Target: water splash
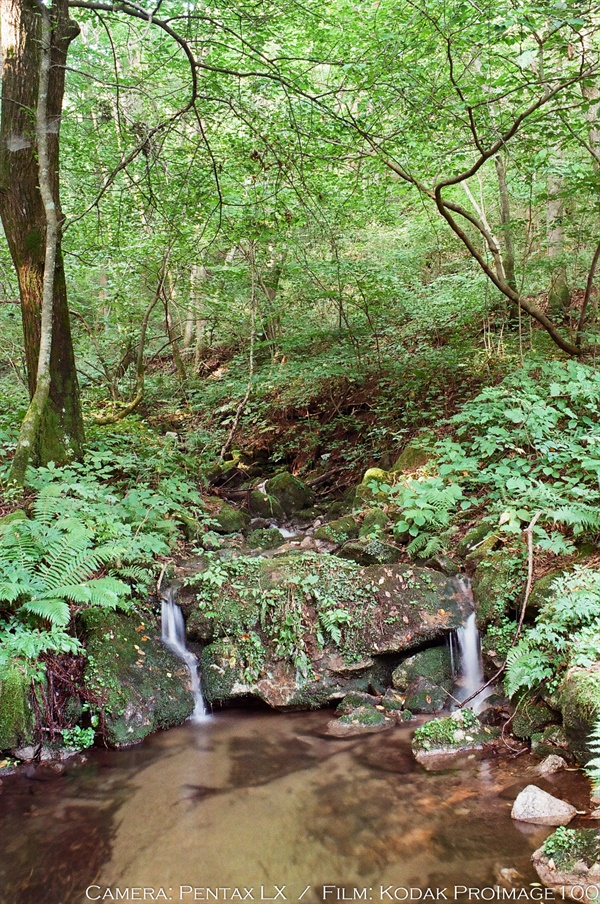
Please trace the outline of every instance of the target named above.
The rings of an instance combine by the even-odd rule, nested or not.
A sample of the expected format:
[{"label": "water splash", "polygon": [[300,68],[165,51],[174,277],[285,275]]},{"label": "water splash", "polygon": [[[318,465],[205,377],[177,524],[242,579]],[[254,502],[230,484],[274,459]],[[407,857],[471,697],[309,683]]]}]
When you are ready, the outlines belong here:
[{"label": "water splash", "polygon": [[166,597],[162,599],[162,641],[171,651],[187,665],[191,678],[191,688],[194,700],[194,710],[191,717],[194,720],[200,720],[207,717],[202,694],[201,685],[196,656],[186,647],[185,632],[185,625],[182,612],[179,606],[174,603],[171,593],[167,591]]}]

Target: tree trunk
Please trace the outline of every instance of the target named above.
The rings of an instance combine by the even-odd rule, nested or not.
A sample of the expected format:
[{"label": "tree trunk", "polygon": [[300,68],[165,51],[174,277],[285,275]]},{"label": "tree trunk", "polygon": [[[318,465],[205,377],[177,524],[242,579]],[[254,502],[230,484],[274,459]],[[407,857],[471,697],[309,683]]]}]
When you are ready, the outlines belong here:
[{"label": "tree trunk", "polygon": [[547,235],[547,257],[554,264],[549,289],[549,307],[552,314],[556,319],[562,317],[568,309],[570,298],[570,292],[568,287],[566,266],[560,260],[563,254],[563,226],[564,204],[562,195],[564,182],[563,176],[558,171],[563,161],[562,149],[557,149],[551,159],[551,165],[556,167],[550,174],[548,180],[548,197],[546,213]]},{"label": "tree trunk", "polygon": [[494,159],[497,176],[500,202],[500,210],[503,242],[504,246],[503,265],[507,284],[516,292],[517,288],[515,272],[515,255],[512,230],[510,207],[510,200],[507,183],[506,172],[506,159],[499,153]]},{"label": "tree trunk", "polygon": [[[41,59],[42,15],[34,0],[0,0],[2,55],[2,99],[0,129],[0,215],[19,283],[29,393],[32,399],[36,388],[40,345],[46,238],[46,215],[40,191],[35,129]],[[50,356],[50,387],[30,449],[33,464],[62,463],[82,456],[84,435],[79,393],[70,326],[60,233],[63,219],[59,198],[59,134],[68,46],[78,32],[76,24],[69,20],[66,0],[55,0],[50,11],[52,30],[51,61],[47,100],[47,148],[49,163],[49,180],[58,223],[53,289],[52,340]]]}]

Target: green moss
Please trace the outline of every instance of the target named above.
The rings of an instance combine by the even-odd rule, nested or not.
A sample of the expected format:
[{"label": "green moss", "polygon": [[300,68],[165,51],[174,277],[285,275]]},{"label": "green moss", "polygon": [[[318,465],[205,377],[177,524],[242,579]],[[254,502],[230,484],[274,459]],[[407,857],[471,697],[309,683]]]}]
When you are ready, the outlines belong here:
[{"label": "green moss", "polygon": [[391,472],[407,472],[416,470],[426,464],[432,457],[432,452],[428,450],[427,446],[431,444],[434,438],[432,434],[423,434],[409,442],[391,468]]},{"label": "green moss", "polygon": [[91,609],[81,613],[81,621],[87,636],[87,660],[84,676],[85,685],[103,701],[106,741],[113,746],[121,747],[137,743],[154,730],[182,723],[193,711],[193,700],[189,687],[189,673],[186,666],[161,643],[157,626],[147,619],[143,621],[134,616]]},{"label": "green moss", "polygon": [[400,550],[392,544],[364,536],[345,543],[335,554],[341,558],[350,560],[362,565],[392,564],[398,562],[400,558]]},{"label": "green moss", "polygon": [[312,505],[315,497],[313,491],[301,481],[287,472],[282,472],[267,482],[267,488],[268,494],[274,497],[279,503],[284,512],[289,515],[306,508]]},{"label": "green moss", "polygon": [[552,859],[559,870],[570,870],[577,862],[582,861],[589,867],[596,863],[600,862],[600,834],[597,829],[569,829],[563,826],[558,829],[543,842],[542,849],[545,856]]},{"label": "green moss", "polygon": [[432,720],[416,729],[413,739],[413,748],[414,752],[441,749],[456,750],[478,746],[487,741],[498,734],[497,730],[482,725],[476,715],[470,709],[458,710],[448,717]]},{"label": "green moss", "polygon": [[519,703],[511,723],[511,730],[516,737],[523,739],[529,739],[534,734],[542,732],[545,727],[550,723],[556,723],[557,719],[557,714],[541,701],[525,697]]},{"label": "green moss", "polygon": [[314,534],[314,538],[337,543],[341,543],[358,535],[358,525],[355,519],[350,515],[346,515],[322,526],[317,529]]},{"label": "green moss", "polygon": [[435,713],[439,712],[448,704],[449,696],[447,692],[450,688],[452,682],[448,682],[446,687],[441,684],[436,684],[424,678],[421,678],[412,683],[406,695],[405,702],[406,707],[413,712],[420,713]]},{"label": "green moss", "polygon": [[568,671],[561,685],[559,696],[559,704],[563,718],[563,724],[570,748],[577,759],[583,763],[587,762],[591,755],[588,745],[588,739],[600,713],[600,670],[596,668],[587,669],[579,668],[573,668]]},{"label": "green moss", "polygon": [[249,508],[252,514],[264,518],[273,518],[278,519],[283,517],[285,513],[279,502],[274,496],[263,493],[258,490],[255,490],[250,493],[249,500]]},{"label": "green moss", "polygon": [[253,549],[259,548],[264,549],[271,549],[281,545],[283,542],[283,537],[279,530],[275,528],[266,528],[252,531],[247,538],[248,546]]},{"label": "green moss", "polygon": [[492,624],[500,624],[503,618],[517,603],[524,586],[525,561],[521,549],[517,551],[507,548],[487,553],[486,557],[478,566],[473,577],[473,593],[477,614],[478,625],[482,628]]},{"label": "green moss", "polygon": [[401,691],[406,691],[411,683],[420,678],[424,678],[435,684],[441,684],[451,681],[452,674],[450,654],[446,646],[431,648],[421,651],[406,659],[394,671],[392,677],[392,683],[395,688]]},{"label": "green moss", "polygon": [[366,704],[372,705],[372,699],[368,694],[357,692],[353,692],[345,695],[336,708],[336,713],[343,715],[347,714],[360,707]]},{"label": "green moss", "polygon": [[14,664],[5,669],[0,678],[0,750],[8,749],[31,741],[33,737],[33,719],[29,699],[30,681],[25,668]]},{"label": "green moss", "polygon": [[249,517],[246,513],[241,511],[226,503],[222,503],[218,511],[210,516],[215,523],[214,530],[222,534],[235,533],[244,530],[249,521]]},{"label": "green moss", "polygon": [[493,530],[493,526],[488,521],[482,521],[471,529],[467,533],[463,539],[458,545],[456,551],[459,556],[464,558],[472,552]]},{"label": "green moss", "polygon": [[371,726],[377,726],[383,724],[385,720],[385,714],[369,704],[363,704],[350,712],[340,717],[340,722],[348,725]]},{"label": "green moss", "polygon": [[377,535],[384,530],[388,522],[388,516],[380,508],[370,508],[364,513],[362,525],[359,532],[359,537],[370,537],[373,535]]}]

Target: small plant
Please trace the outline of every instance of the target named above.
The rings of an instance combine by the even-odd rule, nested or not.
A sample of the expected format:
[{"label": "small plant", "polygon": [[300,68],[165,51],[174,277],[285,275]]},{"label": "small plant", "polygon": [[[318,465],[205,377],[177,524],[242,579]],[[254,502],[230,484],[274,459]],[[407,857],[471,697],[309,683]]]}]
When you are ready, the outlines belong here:
[{"label": "small plant", "polygon": [[83,728],[80,725],[75,727],[61,730],[63,745],[68,748],[72,748],[78,750],[83,750],[92,746],[95,739],[95,730],[93,727]]},{"label": "small plant", "polygon": [[434,719],[417,728],[414,735],[414,744],[417,749],[428,750],[446,747],[462,747],[482,740],[482,733],[486,733],[491,736],[491,730],[483,728],[477,716],[471,709],[457,710],[449,716],[444,718]]},{"label": "small plant", "polygon": [[567,869],[579,861],[584,861],[588,867],[600,860],[600,833],[594,829],[569,829],[563,826],[556,829],[554,833],[545,840],[542,846],[542,850],[546,857],[551,858],[559,869]]}]

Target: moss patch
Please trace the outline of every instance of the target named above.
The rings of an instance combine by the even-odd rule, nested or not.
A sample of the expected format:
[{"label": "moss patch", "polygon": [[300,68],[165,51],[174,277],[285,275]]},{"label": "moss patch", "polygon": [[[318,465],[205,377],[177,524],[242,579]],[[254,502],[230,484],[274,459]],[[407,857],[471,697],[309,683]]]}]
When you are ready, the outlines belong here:
[{"label": "moss patch", "polygon": [[33,721],[29,697],[30,682],[25,669],[14,663],[6,668],[0,678],[0,749],[4,750],[24,744],[31,743],[33,736]]}]

